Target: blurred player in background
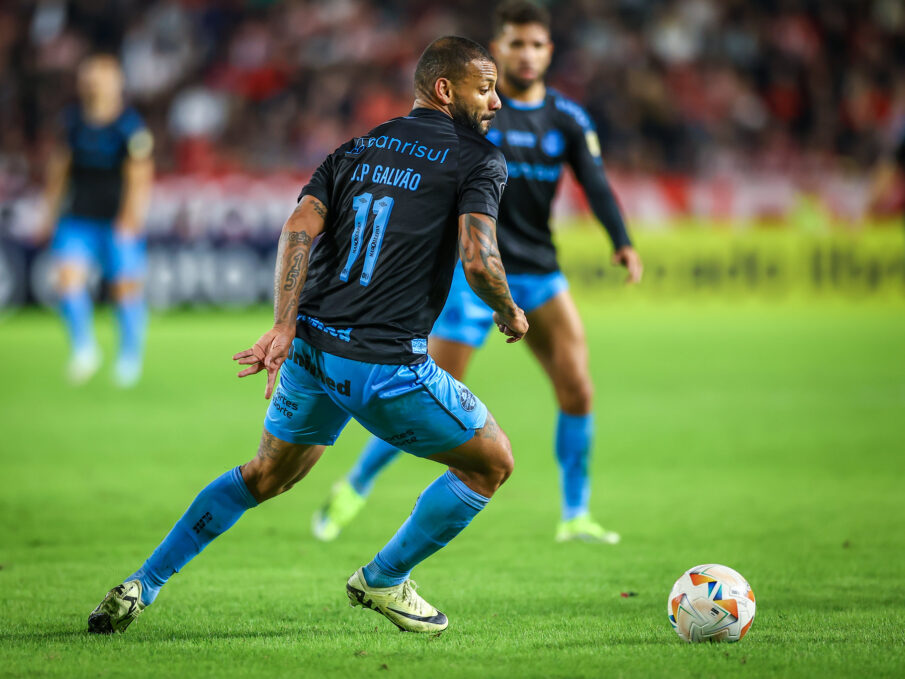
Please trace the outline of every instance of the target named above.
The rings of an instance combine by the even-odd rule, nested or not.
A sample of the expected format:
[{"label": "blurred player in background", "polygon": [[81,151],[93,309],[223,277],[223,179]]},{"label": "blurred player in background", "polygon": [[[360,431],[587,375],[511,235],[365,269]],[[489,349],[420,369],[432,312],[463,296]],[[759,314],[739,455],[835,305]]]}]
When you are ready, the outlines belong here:
[{"label": "blurred player in background", "polygon": [[147,309],[142,292],[145,263],[143,225],[153,182],[152,137],[138,113],[123,104],[122,73],[115,56],[97,55],[87,58],[78,69],[79,104],[64,111],[64,142],[55,150],[47,168],[46,215],[41,234],[48,237],[54,231],[51,246],[57,269],[60,310],[72,345],[67,374],[73,383],[83,383],[92,377],[100,366],[101,357],[94,334],[92,300],[87,284],[89,269],[98,265],[111,285],[120,335],[119,350],[114,372],[115,383],[128,388],[140,379]]},{"label": "blurred player in background", "polygon": [[874,171],[869,191],[868,206],[868,212],[873,213],[881,211],[883,206],[889,198],[897,178],[905,177],[905,125],[899,133],[897,142],[892,152],[881,159]]},{"label": "blurred player in background", "polygon": [[444,37],[430,44],[416,66],[414,110],[340,147],[325,160],[302,191],[299,205],[283,227],[277,261],[274,326],[253,347],[233,357],[246,367],[240,377],[266,370],[268,399],[281,366],[280,383],[269,406],[257,457],[215,479],[201,493],[141,568],[109,593],[88,619],[90,631],[104,633],[123,630],[156,596],[161,587],[212,540],[234,524],[246,510],[285,491],[304,477],[353,416],[372,432],[411,453],[446,465],[450,469],[421,493],[409,518],[372,561],[352,574],[345,589],[352,604],[377,610],[402,630],[424,632],[445,630],[448,618],[417,594],[409,572],[463,530],[513,471],[509,441],[480,400],[427,356],[427,337],[449,291],[458,252],[469,284],[492,310],[499,329],[515,342],[529,329],[524,313],[512,300],[496,244],[495,223],[507,173],[503,154],[484,138],[500,102],[494,88],[497,71],[486,49],[466,38]]},{"label": "blurred player in background", "polygon": [[[590,485],[589,468],[594,427],[592,411],[592,388],[584,328],[559,267],[549,224],[551,207],[564,163],[569,163],[584,189],[594,213],[606,229],[614,247],[613,261],[628,268],[628,282],[637,283],[643,274],[641,261],[631,244],[619,207],[604,172],[597,135],[589,116],[581,107],[545,86],[544,79],[553,52],[547,11],[526,1],[507,2],[496,8],[492,51],[500,70],[498,86],[503,105],[487,137],[504,151],[509,169],[509,182],[500,207],[498,229],[501,254],[516,303],[527,312],[532,330],[525,340],[552,383],[560,409],[556,428],[555,453],[561,473],[562,517],[555,536],[557,541],[582,540],[616,544],[620,535],[606,530],[589,515]],[[493,322],[491,309],[470,291],[462,271],[458,269],[445,307],[432,331],[430,351],[436,362],[458,379],[462,379],[474,350],[481,346]],[[312,519],[313,533],[322,540],[333,540],[363,506],[376,477],[399,453],[392,443],[372,438],[348,476],[334,485],[330,498]]]}]

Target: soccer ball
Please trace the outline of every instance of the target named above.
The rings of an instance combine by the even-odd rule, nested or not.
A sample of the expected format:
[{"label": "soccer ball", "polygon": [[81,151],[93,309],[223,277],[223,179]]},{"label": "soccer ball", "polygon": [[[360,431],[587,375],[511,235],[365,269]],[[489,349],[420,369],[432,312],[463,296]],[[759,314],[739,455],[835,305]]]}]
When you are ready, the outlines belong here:
[{"label": "soccer ball", "polygon": [[722,642],[737,642],[749,631],[755,615],[755,596],[747,581],[736,571],[726,566],[715,564],[704,564],[687,571],[675,582],[666,605],[669,621],[680,638],[687,642],[717,641]]}]

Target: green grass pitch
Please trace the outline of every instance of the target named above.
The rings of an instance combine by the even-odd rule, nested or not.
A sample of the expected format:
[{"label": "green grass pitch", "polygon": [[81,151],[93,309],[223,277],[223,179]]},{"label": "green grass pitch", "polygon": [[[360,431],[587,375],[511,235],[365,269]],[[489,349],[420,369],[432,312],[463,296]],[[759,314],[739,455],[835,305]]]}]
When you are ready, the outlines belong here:
[{"label": "green grass pitch", "polygon": [[[516,473],[468,530],[414,572],[422,592],[450,616],[450,629],[439,638],[403,634],[374,612],[348,608],[343,586],[350,572],[371,558],[407,515],[419,491],[443,470],[435,464],[405,456],[378,481],[368,510],[335,544],[317,544],[308,533],[311,514],[366,440],[355,424],[295,490],[249,513],[172,581],[125,635],[99,639],[85,633],[87,615],[109,588],[138,566],[205,483],[254,454],[265,407],[262,380],[236,381],[230,355],[250,344],[268,325],[268,312],[183,312],[152,319],[145,381],[134,392],[115,391],[104,372],[81,390],[61,384],[65,345],[55,317],[33,311],[0,322],[0,461],[0,676],[379,677],[700,677],[901,676],[905,669],[905,416],[905,317],[901,303],[654,303],[610,292],[579,297],[592,349],[598,430],[592,504],[595,514],[624,536],[619,547],[553,543],[558,507],[557,473],[551,452],[554,400],[526,349],[493,336],[475,361],[467,381],[513,439]],[[749,635],[737,645],[684,645],[668,627],[666,594],[683,569],[706,562],[725,563],[747,576],[757,596],[757,616]],[[102,338],[109,357],[112,343],[111,318],[101,314]]]}]

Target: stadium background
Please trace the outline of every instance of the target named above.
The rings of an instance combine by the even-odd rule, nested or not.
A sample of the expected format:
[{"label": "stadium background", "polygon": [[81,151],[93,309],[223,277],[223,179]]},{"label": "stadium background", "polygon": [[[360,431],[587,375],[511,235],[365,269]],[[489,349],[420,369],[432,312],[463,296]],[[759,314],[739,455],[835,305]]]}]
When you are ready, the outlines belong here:
[{"label": "stadium background", "polygon": [[[308,533],[308,518],[367,438],[353,425],[298,489],[252,513],[188,567],[122,639],[85,638],[85,616],[105,590],[157,542],[198,488],[224,467],[248,458],[263,415],[262,384],[236,383],[228,357],[264,331],[276,235],[306,175],[338,142],[410,107],[409,77],[421,47],[441,32],[489,38],[487,2],[42,1],[7,0],[0,4],[0,435],[0,676],[377,676],[702,677],[902,676],[905,661],[900,620],[905,594],[902,414],[905,410],[905,247],[900,184],[875,214],[866,210],[871,170],[905,126],[905,7],[900,0],[629,0],[553,2],[555,54],[550,83],[588,106],[597,122],[607,166],[648,269],[640,287],[622,287],[623,272],[608,265],[609,246],[569,177],[557,204],[558,239],[590,342],[598,424],[593,510],[625,536],[618,549],[552,544],[558,498],[552,456],[553,398],[525,350],[489,340],[467,378],[510,434],[517,459],[515,476],[464,536],[416,572],[425,592],[449,613],[454,626],[439,639],[412,638],[345,609],[341,582],[409,512],[412,500],[438,470],[407,459],[388,469],[362,516],[335,544],[315,543]],[[65,334],[54,314],[33,304],[52,302],[52,283],[42,244],[33,242],[43,170],[61,106],[72,100],[74,68],[82,55],[95,48],[114,50],[124,60],[130,97],[155,131],[158,175],[149,219],[152,316],[145,376],[136,390],[116,391],[103,373],[80,390],[64,386]],[[758,596],[758,614],[748,638],[732,648],[686,647],[677,642],[664,616],[667,591],[682,569],[712,560],[734,566],[750,580]],[[113,346],[113,319],[102,311],[97,322],[105,352]]]},{"label": "stadium background", "polygon": [[[869,168],[891,148],[905,124],[905,7],[896,0],[805,1],[624,0],[555,3],[553,32],[556,48],[549,82],[587,106],[597,123],[608,171],[651,265],[643,294],[779,290],[858,294],[905,290],[902,236],[893,216],[905,201],[902,186],[891,192],[877,214],[868,213]],[[266,299],[276,236],[301,184],[322,158],[344,140],[410,108],[410,76],[421,47],[438,34],[457,32],[489,40],[486,2],[401,2],[139,2],[6,2],[0,10],[0,149],[0,308],[53,299],[49,262],[31,237],[39,216],[42,170],[58,128],[60,109],[74,98],[74,68],[90,50],[110,50],[123,58],[128,94],[153,129],[158,176],[147,227],[152,244],[149,287],[151,304],[159,308],[187,304],[247,305]],[[558,226],[580,224],[588,207],[569,175],[557,203]],[[594,273],[565,255],[564,268],[586,280]],[[770,257],[776,244],[797,254]],[[595,266],[597,278],[612,272]]]}]

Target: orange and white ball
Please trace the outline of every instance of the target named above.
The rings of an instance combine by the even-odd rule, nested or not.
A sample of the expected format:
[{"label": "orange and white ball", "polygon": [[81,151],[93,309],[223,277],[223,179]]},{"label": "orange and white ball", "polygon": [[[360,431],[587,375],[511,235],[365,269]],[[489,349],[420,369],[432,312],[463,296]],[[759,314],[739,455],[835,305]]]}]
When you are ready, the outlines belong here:
[{"label": "orange and white ball", "polygon": [[716,641],[723,642],[735,642],[743,638],[750,628],[755,615],[756,606],[754,593],[746,580],[735,570],[719,564],[705,564],[689,569],[676,582],[669,596],[667,613],[671,624],[681,639],[688,642]]}]

